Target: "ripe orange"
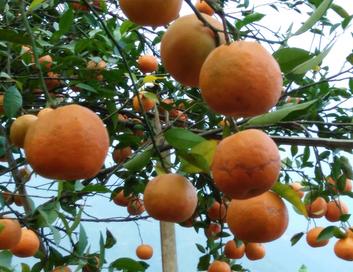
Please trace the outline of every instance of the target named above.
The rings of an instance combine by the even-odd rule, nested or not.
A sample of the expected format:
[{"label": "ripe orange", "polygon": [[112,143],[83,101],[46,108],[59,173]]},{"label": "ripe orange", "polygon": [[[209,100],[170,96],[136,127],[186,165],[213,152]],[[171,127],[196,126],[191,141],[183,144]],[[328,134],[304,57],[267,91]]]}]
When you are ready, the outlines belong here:
[{"label": "ripe orange", "polygon": [[21,227],[18,221],[14,219],[2,218],[0,220],[0,249],[9,249],[13,247],[20,241],[21,237]]},{"label": "ripe orange", "polygon": [[86,68],[89,70],[99,70],[101,71],[105,69],[107,65],[105,61],[104,60],[100,60],[98,63],[92,60],[91,60],[87,62]]},{"label": "ripe orange", "polygon": [[329,242],[329,240],[323,240],[317,241],[317,239],[320,234],[324,228],[320,227],[315,227],[313,228],[307,232],[306,236],[306,240],[309,246],[314,247],[322,247],[328,244]]},{"label": "ripe orange", "polygon": [[39,248],[40,244],[39,238],[38,237],[35,232],[31,230],[24,227],[22,230],[21,238],[20,240],[14,247],[10,248],[11,253],[16,256],[19,257],[30,257],[35,255]]},{"label": "ripe orange", "polygon": [[247,243],[245,248],[245,252],[246,256],[249,260],[258,260],[264,258],[264,257],[266,253],[265,248],[261,243]]},{"label": "ripe orange", "polygon": [[24,206],[25,201],[26,201],[24,196],[22,195],[15,194],[14,197],[13,195],[15,205],[20,207],[23,206]]},{"label": "ripe orange", "polygon": [[222,140],[218,145],[212,163],[212,172],[214,181],[217,188],[228,196],[237,199],[244,199],[262,194],[273,186],[279,176],[281,163],[279,151],[275,143],[268,135],[261,131],[256,129],[249,129],[237,133]]},{"label": "ripe orange", "polygon": [[121,191],[117,193],[113,199],[113,201],[116,205],[120,206],[127,207],[130,200],[131,196],[126,196],[125,197],[124,192],[122,189]]},{"label": "ripe orange", "polygon": [[333,191],[337,193],[338,192],[342,193],[343,192],[351,192],[352,190],[352,180],[351,180],[347,178],[346,180],[345,187],[343,191],[342,190],[338,190],[336,183],[336,182],[333,178],[329,177],[328,180],[327,180],[330,185],[330,189],[331,187]]},{"label": "ripe orange", "polygon": [[282,199],[276,194],[272,192],[267,192],[255,197],[243,200],[239,200],[233,199],[228,207],[226,220],[230,230],[237,238],[244,241],[261,243],[273,241],[281,236],[285,231],[288,225],[288,211]]},{"label": "ripe orange", "polygon": [[151,73],[157,70],[158,68],[158,61],[156,57],[152,55],[143,55],[138,58],[137,62],[139,70],[143,73]]},{"label": "ripe orange", "polygon": [[162,26],[168,24],[179,16],[179,12],[181,8],[183,0],[133,0],[135,1],[127,0],[119,0],[120,7],[129,20],[137,24],[145,26]]},{"label": "ripe orange", "polygon": [[74,104],[60,107],[41,116],[34,125],[29,128],[25,139],[24,148],[27,160],[35,172],[44,177],[52,179],[69,180],[91,178],[95,176],[99,171],[104,162],[109,146],[109,139],[107,131],[101,119],[92,111],[87,108]]},{"label": "ripe orange", "polygon": [[23,147],[26,134],[30,126],[38,119],[37,116],[30,114],[26,114],[19,117],[11,124],[10,131],[10,135],[9,135],[11,143],[18,147],[22,148]]},{"label": "ripe orange", "polygon": [[332,222],[336,222],[340,220],[341,215],[346,214],[350,213],[349,212],[348,206],[343,201],[339,200],[332,200],[334,201],[330,201],[327,205],[327,210],[325,216],[328,221]]},{"label": "ripe orange", "polygon": [[49,55],[45,55],[39,58],[39,63],[42,65],[48,70],[50,69],[53,63],[53,60],[51,56]]},{"label": "ripe orange", "polygon": [[37,115],[38,118],[45,114],[54,110],[55,109],[49,108],[44,108],[40,110]]},{"label": "ripe orange", "polygon": [[278,63],[266,49],[256,42],[240,41],[236,41],[229,45],[222,45],[211,52],[202,66],[200,73],[200,85],[202,96],[210,108],[214,111],[218,113],[240,117],[254,116],[265,113],[275,106],[280,97],[282,89],[282,75]]},{"label": "ripe orange", "polygon": [[215,240],[219,238],[219,235],[218,235],[221,231],[221,225],[217,223],[211,223],[206,227],[205,232],[206,237],[210,239]]},{"label": "ripe orange", "polygon": [[127,210],[130,215],[134,215],[136,216],[142,214],[145,210],[144,202],[140,199],[136,197],[130,199],[127,206]]},{"label": "ripe orange", "polygon": [[208,3],[202,0],[198,0],[195,5],[195,7],[199,12],[204,13],[210,16],[212,16],[215,12],[212,7],[207,4]]},{"label": "ripe orange", "polygon": [[0,97],[0,114],[3,114],[4,112],[4,106],[3,108],[4,104],[4,95],[1,94]]},{"label": "ripe orange", "polygon": [[[157,104],[153,100],[146,97],[143,92],[140,92],[139,95],[141,102],[143,106],[143,110],[146,112],[149,111],[154,108],[155,104]],[[134,96],[133,99],[133,107],[136,112],[142,112],[142,110],[140,107],[140,105],[137,96]]]},{"label": "ripe orange", "polygon": [[144,244],[140,244],[136,249],[136,253],[137,257],[143,260],[147,260],[151,258],[153,255],[153,249],[150,245]]},{"label": "ripe orange", "polygon": [[131,147],[127,146],[128,147],[120,148],[115,148],[112,155],[113,160],[118,164],[123,163],[132,153]]},{"label": "ripe orange", "polygon": [[50,91],[57,88],[61,85],[61,82],[59,78],[59,74],[51,72],[48,72],[47,75],[48,78],[45,79],[45,83],[47,87],[48,90]]},{"label": "ripe orange", "polygon": [[207,271],[210,272],[230,272],[232,271],[228,263],[227,263],[223,261],[215,260],[209,267]]},{"label": "ripe orange", "polygon": [[154,178],[147,183],[144,193],[144,201],[147,212],[152,217],[158,220],[178,223],[188,220],[193,214],[197,205],[197,195],[195,187],[183,176],[176,174],[163,174]]},{"label": "ripe orange", "polygon": [[224,251],[225,256],[230,259],[239,259],[243,257],[245,253],[245,245],[243,242],[238,248],[234,240],[230,240],[225,244]]},{"label": "ripe orange", "polygon": [[289,184],[296,193],[298,194],[299,198],[303,198],[304,194],[304,192],[302,190],[303,186],[298,182],[294,182],[294,183]]},{"label": "ripe orange", "polygon": [[[201,67],[205,60],[212,50],[216,48],[215,33],[210,28],[205,26],[196,16],[195,14],[191,14],[179,18],[171,25],[163,36],[161,42],[161,60],[166,70],[180,83],[187,86],[198,87],[199,85],[199,76]],[[217,29],[223,30],[222,24],[215,19],[203,13],[203,17],[213,26]],[[225,43],[224,35],[219,32],[220,43]]]},{"label": "ripe orange", "polygon": [[4,202],[8,205],[9,205],[13,204],[14,200],[13,194],[12,193],[7,191],[2,191],[4,192],[1,192]]},{"label": "ripe orange", "polygon": [[341,258],[341,259],[349,261],[353,261],[353,238],[348,236],[346,238],[340,239],[336,242],[334,247],[334,251],[337,257]]},{"label": "ripe orange", "polygon": [[322,217],[326,214],[327,208],[327,203],[325,199],[321,197],[317,197],[314,201],[307,205],[306,204],[306,209],[309,217],[312,218],[318,218]]},{"label": "ripe orange", "polygon": [[52,272],[70,272],[72,271],[69,267],[65,266],[59,266],[61,267],[57,267],[52,270]]},{"label": "ripe orange", "polygon": [[221,205],[218,201],[214,201],[211,207],[207,210],[207,214],[210,219],[210,220],[214,221],[218,220],[222,221],[225,219],[226,215],[226,208],[224,204],[222,203]]}]

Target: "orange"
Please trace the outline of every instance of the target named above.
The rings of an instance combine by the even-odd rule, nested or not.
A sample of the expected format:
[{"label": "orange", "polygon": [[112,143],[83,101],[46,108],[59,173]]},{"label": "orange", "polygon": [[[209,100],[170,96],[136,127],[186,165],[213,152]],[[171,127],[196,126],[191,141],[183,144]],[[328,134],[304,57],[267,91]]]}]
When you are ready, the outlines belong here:
[{"label": "orange", "polygon": [[87,62],[86,68],[89,70],[99,70],[101,71],[105,69],[107,65],[105,61],[104,60],[100,60],[98,63],[92,60],[91,60]]},{"label": "orange", "polygon": [[127,159],[132,153],[132,151],[130,147],[128,145],[127,147],[121,148],[115,148],[112,155],[113,160],[118,164],[122,163],[127,160]]},{"label": "orange", "polygon": [[246,256],[249,260],[258,260],[264,258],[264,257],[266,253],[264,246],[260,243],[247,243],[245,248],[245,252]]},{"label": "orange", "polygon": [[227,45],[222,45],[211,52],[202,66],[200,73],[200,80],[199,82],[202,96],[208,105],[214,111],[226,115],[242,117],[254,116],[268,112],[278,101],[280,97],[283,85],[281,72],[278,64],[269,52],[257,42],[241,41],[237,41]]},{"label": "orange", "polygon": [[24,227],[22,230],[21,238],[20,240],[14,247],[10,248],[11,253],[16,256],[19,257],[30,257],[35,255],[39,248],[40,244],[39,238],[38,238],[37,234],[33,231]]},{"label": "orange", "polygon": [[19,117],[11,124],[10,131],[10,135],[9,135],[11,143],[18,147],[22,148],[23,147],[26,134],[30,126],[38,119],[37,116],[30,114],[26,114]]},{"label": "orange", "polygon": [[225,219],[226,215],[226,208],[224,204],[222,203],[221,205],[218,201],[214,201],[211,207],[207,210],[207,214],[210,219],[210,220],[214,221],[218,220],[222,221]]},{"label": "orange", "polygon": [[323,240],[317,241],[317,239],[320,234],[324,228],[320,227],[315,227],[313,228],[307,232],[306,236],[306,240],[309,246],[314,247],[322,247],[328,244],[329,242],[329,240]]},{"label": "orange", "polygon": [[42,65],[48,70],[50,69],[53,63],[53,60],[51,56],[49,55],[45,55],[39,58],[39,63]]},{"label": "orange", "polygon": [[124,191],[122,190],[120,191],[113,197],[113,201],[116,205],[120,206],[127,207],[130,200],[131,196],[126,196],[124,195]]},{"label": "orange", "polygon": [[197,195],[195,187],[183,176],[176,174],[161,174],[147,183],[144,193],[144,203],[147,211],[150,216],[158,220],[178,223],[188,220],[193,214],[197,205]]},{"label": "orange", "polygon": [[337,193],[338,192],[342,193],[343,192],[351,192],[352,190],[352,180],[351,180],[347,178],[345,183],[345,187],[343,191],[342,190],[338,190],[336,183],[336,182],[333,178],[329,177],[328,180],[327,180],[330,185],[330,189],[331,187],[333,191]]},{"label": "orange", "polygon": [[8,205],[9,205],[13,204],[14,200],[13,194],[12,193],[7,191],[2,191],[4,192],[1,192],[4,202]]},{"label": "orange", "polygon": [[309,217],[312,218],[318,218],[322,217],[326,214],[327,208],[327,203],[325,199],[321,197],[317,197],[315,200],[307,205],[306,204],[306,209]]},{"label": "orange", "polygon": [[206,227],[205,232],[206,237],[210,239],[215,240],[219,238],[219,233],[220,233],[222,229],[220,224],[216,223],[211,223]]},{"label": "orange", "polygon": [[214,181],[217,188],[231,198],[244,199],[262,194],[270,189],[274,184],[279,176],[281,163],[279,151],[274,141],[268,135],[261,131],[256,129],[249,129],[237,133],[222,140],[218,145],[212,163],[212,172]]},{"label": "orange", "polygon": [[348,236],[349,237],[343,238],[345,239],[340,239],[336,242],[334,247],[334,251],[337,257],[341,258],[341,259],[349,261],[353,261],[353,238]]},{"label": "orange", "polygon": [[212,7],[207,4],[208,3],[202,0],[198,0],[195,5],[195,7],[199,12],[204,13],[210,16],[212,16],[215,12]]},{"label": "orange", "polygon": [[20,241],[21,237],[21,227],[18,221],[14,219],[2,218],[0,220],[0,249],[9,249],[13,247]]},{"label": "orange", "polygon": [[54,110],[55,109],[49,108],[44,108],[40,110],[37,115],[38,118],[45,114]]},{"label": "orange", "polygon": [[125,15],[129,18],[128,19],[136,24],[146,26],[162,26],[168,24],[179,16],[179,12],[181,8],[183,0],[126,0],[119,0],[120,7]]},{"label": "orange", "polygon": [[137,62],[139,70],[143,73],[151,73],[157,70],[158,68],[158,62],[156,57],[152,55],[143,55],[138,58]]},{"label": "orange", "polygon": [[57,267],[52,270],[52,272],[70,272],[72,271],[69,267],[65,266],[59,266],[61,267]]},{"label": "orange", "polygon": [[22,195],[15,194],[13,197],[14,197],[14,201],[15,205],[20,207],[23,206],[24,206],[25,201],[26,201],[24,196]]},{"label": "orange", "polygon": [[245,253],[245,246],[243,242],[238,248],[234,240],[230,240],[225,244],[224,251],[225,256],[230,259],[239,259],[243,257]]},{"label": "orange", "polygon": [[136,249],[136,253],[137,257],[143,260],[147,260],[151,258],[153,255],[153,249],[150,245],[144,244],[140,244]]},{"label": "orange", "polygon": [[[168,29],[163,36],[161,42],[161,60],[165,68],[170,74],[174,78],[183,85],[195,87],[199,87],[199,76],[202,65],[210,52],[216,48],[216,44],[215,33],[210,28],[206,26],[199,20],[195,14],[191,14],[178,18]],[[201,14],[207,22],[217,29],[222,30],[223,28],[222,24],[215,19],[205,14]],[[219,33],[219,37],[220,43],[225,43],[225,39],[223,34]]]},{"label": "orange", "polygon": [[[144,92],[140,92],[139,94],[140,100],[143,106],[143,110],[147,112],[154,108],[154,107],[156,103],[155,101],[149,98],[144,95]],[[137,96],[134,96],[133,99],[133,107],[136,112],[142,112],[142,109],[140,108],[140,104],[138,99]]]},{"label": "orange", "polygon": [[348,214],[349,212],[348,206],[343,201],[339,200],[332,200],[334,201],[330,201],[327,205],[327,210],[325,216],[328,221],[332,222],[336,222],[340,220],[341,215]]},{"label": "orange", "polygon": [[210,272],[230,272],[232,271],[228,263],[227,263],[223,261],[215,260],[209,267],[207,271]]},{"label": "orange", "polygon": [[25,138],[24,149],[27,160],[35,172],[44,177],[52,179],[68,180],[83,179],[91,178],[98,174],[103,164],[109,148],[109,137],[103,122],[94,112],[85,107],[73,104],[60,107],[41,116],[34,125],[30,127]]},{"label": "orange", "polygon": [[1,94],[0,97],[0,114],[3,114],[4,112],[4,95]]},{"label": "orange", "polygon": [[228,207],[226,220],[230,230],[237,238],[244,241],[261,243],[273,241],[281,236],[285,231],[288,225],[288,211],[282,199],[276,194],[272,192],[265,192],[264,194],[251,198],[243,200],[239,200],[233,199]]},{"label": "orange", "polygon": [[136,216],[141,214],[145,211],[145,207],[143,201],[141,199],[137,198],[131,198],[128,203],[127,208],[127,210],[130,215],[134,215]]},{"label": "orange", "polygon": [[46,85],[48,90],[50,91],[57,88],[61,85],[61,82],[59,78],[59,74],[51,72],[48,72],[47,74],[47,78],[45,79],[45,83]]},{"label": "orange", "polygon": [[299,198],[303,198],[304,194],[304,192],[302,190],[303,186],[299,183],[297,182],[295,182],[288,185],[291,186],[294,191],[298,194]]},{"label": "orange", "polygon": [[71,3],[72,8],[75,10],[88,11],[89,9],[85,4],[75,3]]}]

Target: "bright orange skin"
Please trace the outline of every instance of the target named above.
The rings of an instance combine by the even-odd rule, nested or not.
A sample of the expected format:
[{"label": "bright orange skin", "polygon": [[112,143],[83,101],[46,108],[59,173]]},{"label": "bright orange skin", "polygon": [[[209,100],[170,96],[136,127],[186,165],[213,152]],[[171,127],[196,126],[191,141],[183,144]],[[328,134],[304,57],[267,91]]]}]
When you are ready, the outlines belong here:
[{"label": "bright orange skin", "polygon": [[289,184],[296,193],[298,194],[299,198],[303,198],[304,194],[305,193],[301,190],[303,187],[300,183],[296,182]]},{"label": "bright orange skin", "polygon": [[248,243],[245,248],[245,252],[246,256],[249,260],[258,260],[263,259],[266,253],[265,249],[263,245],[259,243]]},{"label": "bright orange skin", "polygon": [[[163,36],[161,42],[161,60],[165,68],[177,81],[186,86],[197,87],[199,86],[199,76],[202,64],[203,64],[210,52],[216,48],[215,34],[210,28],[205,26],[193,13],[179,18],[171,25]],[[223,29],[222,24],[215,19],[205,14],[202,14],[207,21],[217,29]],[[223,34],[219,34],[220,39],[220,43],[225,43],[225,39]]]},{"label": "bright orange skin", "polygon": [[140,199],[136,198],[131,198],[133,199],[130,199],[127,206],[127,210],[130,215],[134,215],[136,216],[142,214],[145,210],[144,202]]},{"label": "bright orange skin", "polygon": [[113,199],[113,201],[116,205],[120,206],[127,207],[131,197],[127,197],[124,195],[124,191],[122,190],[118,193],[117,193]]},{"label": "bright orange skin", "polygon": [[62,266],[61,267],[57,267],[52,270],[52,272],[70,272],[72,271],[69,267],[65,266],[66,267]]},{"label": "bright orange skin", "polygon": [[49,108],[43,108],[42,111],[41,109],[37,115],[38,119],[39,118],[45,114],[54,110],[55,109]]},{"label": "bright orange skin", "polygon": [[113,160],[118,164],[123,163],[132,153],[131,147],[127,146],[128,147],[120,148],[115,148],[112,155]]},{"label": "bright orange skin", "polygon": [[143,55],[138,58],[137,62],[139,70],[143,73],[150,73],[155,72],[158,68],[158,61],[156,57],[152,55]]},{"label": "bright orange skin", "polygon": [[28,114],[26,114],[19,117],[11,124],[10,131],[10,139],[11,143],[18,147],[22,148],[23,147],[26,134],[30,126],[35,123],[38,118],[34,115]]},{"label": "bright orange skin", "polygon": [[276,144],[268,135],[261,131],[256,129],[249,129],[237,133],[222,140],[218,145],[212,163],[212,172],[214,181],[217,188],[231,198],[240,199],[245,199],[262,194],[270,189],[274,184],[279,176],[281,163],[279,151]]},{"label": "bright orange skin", "polygon": [[205,230],[205,234],[207,238],[215,240],[219,238],[219,235],[218,235],[221,231],[221,225],[217,223],[210,223]]},{"label": "bright orange skin", "polygon": [[325,199],[321,197],[318,197],[311,203],[305,206],[309,217],[312,218],[318,218],[322,217],[326,214],[327,208],[327,203]]},{"label": "bright orange skin", "polygon": [[338,192],[351,192],[352,190],[352,180],[351,180],[347,178],[346,181],[345,187],[343,191],[339,191],[337,187],[336,186],[336,181],[330,177],[328,179],[328,183],[331,184],[331,188],[337,193]]},{"label": "bright orange skin", "polygon": [[151,258],[153,255],[153,249],[150,245],[144,244],[140,244],[136,249],[136,253],[137,257],[143,260],[147,260]]},{"label": "bright orange skin", "polygon": [[[155,101],[152,100],[144,96],[144,94],[140,92],[139,95],[141,102],[143,106],[144,111],[148,112],[149,111],[153,109],[155,105]],[[140,105],[137,96],[134,96],[133,99],[133,107],[136,112],[142,112],[142,110],[140,107]]]},{"label": "bright orange skin", "polygon": [[343,239],[340,239],[336,242],[334,247],[334,251],[337,257],[341,258],[341,259],[349,261],[353,261],[353,238],[351,237],[347,237]]},{"label": "bright orange skin", "polygon": [[210,16],[212,16],[215,12],[207,3],[207,2],[200,0],[198,0],[195,5],[195,7],[199,12],[204,13]]},{"label": "bright orange skin", "polygon": [[177,223],[184,222],[192,216],[197,206],[197,195],[195,187],[183,176],[175,174],[163,174],[154,178],[147,183],[144,193],[144,201],[146,210],[150,216],[158,220]]},{"label": "bright orange skin", "polygon": [[35,172],[44,177],[52,179],[69,180],[82,179],[91,178],[98,174],[103,164],[109,148],[109,137],[103,122],[95,113],[87,108],[77,105],[67,105],[56,109],[40,117],[34,125],[29,128],[25,139],[24,148],[27,160]]},{"label": "bright orange skin", "polygon": [[285,231],[288,225],[288,211],[283,201],[279,196],[272,192],[265,192],[264,194],[251,198],[243,200],[239,200],[233,199],[228,207],[226,220],[230,230],[237,238],[244,241],[261,243],[273,241],[281,236]]},{"label": "bright orange skin", "polygon": [[46,55],[39,58],[39,63],[43,65],[44,65],[44,66],[48,71],[51,68],[53,61],[52,57],[50,55]]},{"label": "bright orange skin", "polygon": [[245,117],[254,116],[266,113],[277,103],[280,97],[283,85],[281,72],[278,63],[266,49],[256,42],[242,41],[237,41],[227,45],[222,45],[211,52],[202,66],[200,73],[200,85],[202,96],[210,108],[215,112],[230,116]]},{"label": "bright orange skin", "polygon": [[336,222],[340,220],[341,215],[346,214],[350,213],[349,212],[348,206],[343,201],[337,200],[335,201],[330,201],[327,205],[327,210],[325,216],[328,221],[332,222]]},{"label": "bright orange skin", "polygon": [[223,221],[225,219],[226,215],[226,208],[224,204],[222,202],[222,206],[218,201],[214,201],[212,206],[207,210],[207,214],[210,219],[210,220],[214,221],[219,220]]},{"label": "bright orange skin", "polygon": [[35,255],[39,248],[40,244],[39,238],[38,237],[35,232],[31,230],[26,228],[22,228],[22,232],[20,241],[13,247],[9,250],[13,253],[12,254],[18,257],[31,257]]},{"label": "bright orange skin", "polygon": [[0,249],[9,249],[13,247],[20,241],[21,237],[21,227],[18,221],[14,219],[1,218],[0,221],[0,226],[1,224],[0,231]]},{"label": "bright orange skin", "polygon": [[328,244],[329,242],[329,240],[323,240],[317,241],[317,239],[319,235],[324,228],[320,227],[315,227],[308,231],[306,235],[306,240],[309,246],[314,247],[322,247]]},{"label": "bright orange skin", "polygon": [[230,240],[225,244],[224,251],[225,256],[230,259],[239,259],[243,257],[245,253],[245,245],[243,242],[238,248],[234,240]]},{"label": "bright orange skin", "polygon": [[129,20],[139,25],[148,26],[162,26],[167,24],[174,20],[179,16],[179,12],[181,8],[183,0],[119,0],[120,7]]},{"label": "bright orange skin", "polygon": [[209,272],[230,272],[232,271],[228,263],[221,261],[216,260],[209,266],[208,271]]}]

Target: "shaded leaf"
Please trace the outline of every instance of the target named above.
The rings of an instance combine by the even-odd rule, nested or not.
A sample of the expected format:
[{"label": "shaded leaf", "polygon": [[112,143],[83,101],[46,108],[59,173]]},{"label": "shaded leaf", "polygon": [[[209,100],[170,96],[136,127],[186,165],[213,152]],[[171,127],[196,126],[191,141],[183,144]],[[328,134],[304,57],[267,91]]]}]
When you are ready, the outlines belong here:
[{"label": "shaded leaf", "polygon": [[4,107],[5,115],[10,118],[16,117],[22,107],[23,99],[22,101],[22,96],[21,94],[15,86],[12,86],[5,91],[4,100]]},{"label": "shaded leaf", "polygon": [[19,34],[14,31],[7,29],[0,29],[0,41],[4,41],[16,43],[25,45],[26,44],[30,44],[31,42],[30,36],[24,33]]},{"label": "shaded leaf", "polygon": [[344,238],[345,236],[345,232],[344,232],[339,228],[335,226],[329,226],[325,228],[324,228],[320,233],[317,239],[317,241],[327,240],[333,237],[340,238]]},{"label": "shaded leaf", "polygon": [[138,262],[130,258],[119,258],[110,264],[110,269],[113,268],[118,270],[137,271],[145,271],[146,267],[145,265],[144,265],[140,262]]},{"label": "shaded leaf", "polygon": [[301,232],[299,233],[298,233],[292,236],[291,240],[289,241],[291,241],[291,245],[293,246],[303,237],[304,233],[305,232]]}]

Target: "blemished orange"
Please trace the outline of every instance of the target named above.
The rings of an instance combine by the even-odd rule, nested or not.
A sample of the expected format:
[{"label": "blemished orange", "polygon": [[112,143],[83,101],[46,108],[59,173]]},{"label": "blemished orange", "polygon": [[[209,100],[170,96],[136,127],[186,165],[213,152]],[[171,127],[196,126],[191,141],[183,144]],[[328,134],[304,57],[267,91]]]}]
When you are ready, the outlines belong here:
[{"label": "blemished orange", "polygon": [[211,6],[206,2],[202,0],[198,0],[195,5],[195,7],[199,12],[204,13],[210,16],[212,16],[215,12]]},{"label": "blemished orange", "polygon": [[306,209],[309,217],[312,218],[318,218],[322,217],[326,214],[327,208],[327,204],[326,200],[322,197],[317,197],[315,200],[310,203],[306,205]]},{"label": "blemished orange", "polygon": [[128,205],[127,206],[127,210],[130,215],[132,215],[136,216],[142,214],[145,210],[144,202],[140,199],[136,197],[134,198],[129,199]]},{"label": "blemished orange", "polygon": [[233,199],[228,207],[226,221],[228,224],[230,230],[234,235],[234,236],[243,241],[261,243],[273,241],[280,237],[285,231],[288,225],[288,212],[284,202],[277,194],[269,191],[255,197],[243,200]]},{"label": "blemished orange", "polygon": [[314,247],[322,247],[328,244],[329,242],[329,240],[322,240],[318,241],[317,239],[320,234],[324,229],[325,228],[319,227],[315,227],[313,228],[307,232],[306,236],[306,240],[309,246]]},{"label": "blemished orange", "polygon": [[45,55],[43,56],[38,59],[40,64],[42,65],[48,70],[50,69],[53,63],[53,60],[51,56],[49,55]]},{"label": "blemished orange", "polygon": [[183,176],[176,174],[161,174],[149,181],[146,186],[144,193],[144,203],[147,211],[150,216],[158,220],[163,221],[178,223],[185,221],[193,215],[197,205],[197,193],[195,187]]},{"label": "blemished orange", "polygon": [[245,247],[245,254],[248,259],[253,261],[255,260],[259,260],[265,257],[266,251],[264,246],[260,243],[247,243]]},{"label": "blemished orange", "polygon": [[341,200],[333,200],[327,203],[327,210],[325,216],[326,219],[331,222],[335,222],[339,221],[341,216],[349,213],[349,209],[345,202],[344,202]]},{"label": "blemished orange", "polygon": [[70,272],[72,271],[69,267],[65,266],[59,266],[61,267],[57,267],[52,270],[52,272]]},{"label": "blemished orange", "polygon": [[33,231],[24,227],[21,232],[21,238],[20,240],[14,247],[10,248],[11,253],[16,256],[19,257],[30,257],[35,255],[39,248],[40,244],[39,238],[38,238],[37,234]]},{"label": "blemished orange", "polygon": [[13,247],[20,241],[21,235],[21,226],[17,220],[13,219],[5,218],[1,218],[0,221],[0,249],[9,249]]},{"label": "blemished orange", "polygon": [[181,8],[183,0],[133,0],[135,1],[127,0],[119,0],[120,7],[125,15],[129,18],[128,19],[136,24],[146,26],[162,26],[167,24],[174,20],[179,16],[179,12]]},{"label": "blemished orange", "polygon": [[294,191],[298,194],[299,198],[303,198],[304,194],[304,192],[302,190],[303,186],[298,182],[295,182],[288,185],[291,186]]},{"label": "blemished orange", "polygon": [[331,177],[329,177],[328,180],[327,180],[330,185],[330,189],[331,187],[333,191],[337,193],[338,192],[342,193],[343,192],[351,192],[352,190],[352,180],[351,180],[347,178],[345,184],[345,186],[343,190],[339,190],[337,187],[336,181]]},{"label": "blemished orange", "polygon": [[221,205],[218,201],[214,201],[211,207],[207,210],[207,214],[210,220],[214,221],[218,220],[222,221],[225,219],[226,215],[226,206],[222,203]]},{"label": "blemished orange", "polygon": [[210,272],[231,272],[231,268],[230,268],[229,264],[223,261],[215,260],[216,261],[212,262],[207,271]]},{"label": "blemished orange", "polygon": [[131,196],[125,196],[124,191],[125,190],[123,190],[119,191],[113,198],[113,202],[117,205],[120,206],[127,207],[130,200]]},{"label": "blemished orange", "polygon": [[131,147],[127,146],[128,147],[120,148],[115,148],[113,152],[112,157],[115,163],[119,164],[122,163],[127,160],[127,159],[132,153]]},{"label": "blemished orange", "polygon": [[[168,29],[164,34],[161,41],[161,60],[164,67],[177,81],[186,86],[197,87],[199,86],[199,76],[202,64],[203,64],[206,58],[217,46],[214,32],[200,21],[195,14],[191,14],[178,18]],[[205,20],[215,28],[221,30],[224,28],[220,22],[208,15],[202,14]],[[224,34],[218,31],[219,40],[221,44],[225,42]]]},{"label": "blemished orange", "polygon": [[344,260],[351,261],[353,261],[353,238],[349,236],[345,237],[347,238],[340,239],[335,243],[334,248],[334,252],[336,256]]},{"label": "blemished orange", "polygon": [[109,138],[107,130],[102,121],[94,112],[87,108],[79,105],[72,104],[60,107],[41,116],[29,129],[26,135],[24,146],[24,150],[28,162],[36,173],[44,177],[52,179],[69,180],[92,178],[99,173],[107,154],[109,146]]},{"label": "blemished orange", "polygon": [[156,57],[152,55],[143,55],[138,58],[137,62],[139,70],[143,73],[150,73],[155,72],[158,68],[158,61]]},{"label": "blemished orange", "polygon": [[227,45],[221,45],[210,53],[201,68],[199,84],[202,96],[210,108],[215,112],[230,116],[243,117],[248,117],[263,114],[269,111],[272,107],[276,105],[280,97],[283,85],[281,71],[279,65],[270,53],[257,42],[241,41],[237,41]]},{"label": "blemished orange", "polygon": [[229,197],[239,199],[244,199],[262,194],[270,189],[277,180],[280,172],[281,161],[278,148],[274,141],[265,133],[260,130],[254,129],[248,129],[225,138],[218,144],[211,167],[214,181],[217,188]]},{"label": "blemished orange", "polygon": [[230,240],[225,244],[224,251],[225,256],[230,259],[239,259],[243,257],[245,253],[245,244],[243,243],[237,247],[237,245],[235,241],[234,240]]},{"label": "blemished orange", "polygon": [[[147,112],[153,109],[156,103],[155,101],[149,98],[144,95],[144,92],[140,92],[139,94],[140,100],[142,104],[143,108],[144,111]],[[139,101],[137,95],[133,97],[133,109],[137,112],[142,112]]]},{"label": "blemished orange", "polygon": [[47,74],[47,78],[45,79],[45,83],[49,91],[53,90],[57,88],[61,85],[61,82],[59,78],[59,74],[51,72],[48,72]]},{"label": "blemished orange", "polygon": [[150,245],[146,244],[140,244],[136,249],[136,256],[141,259],[143,260],[147,260],[151,258],[153,255],[153,249]]},{"label": "blemished orange", "polygon": [[10,142],[16,146],[21,148],[23,147],[26,134],[30,126],[36,122],[38,118],[37,116],[30,114],[26,114],[16,118],[16,119],[11,125],[9,139],[10,137]]}]

